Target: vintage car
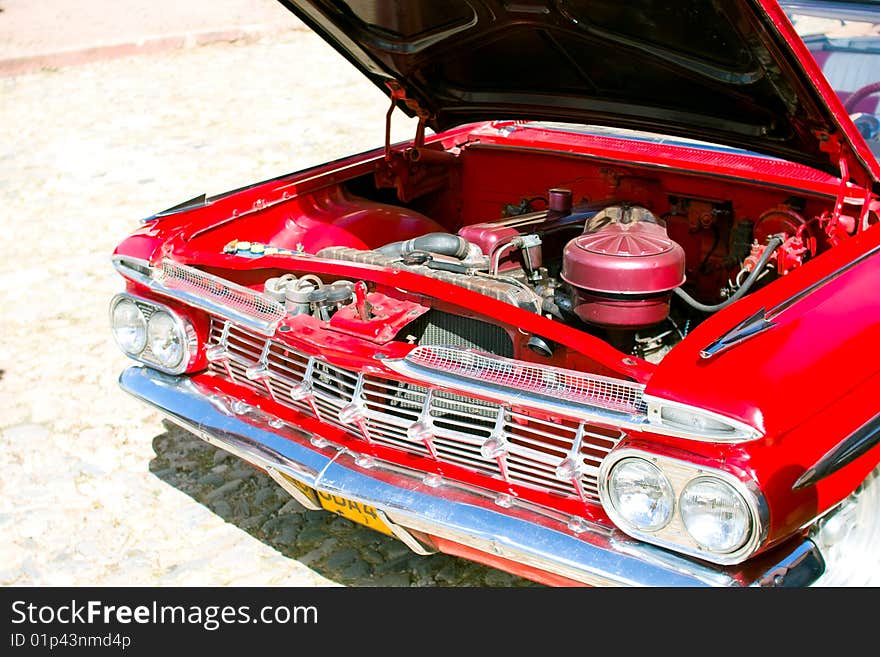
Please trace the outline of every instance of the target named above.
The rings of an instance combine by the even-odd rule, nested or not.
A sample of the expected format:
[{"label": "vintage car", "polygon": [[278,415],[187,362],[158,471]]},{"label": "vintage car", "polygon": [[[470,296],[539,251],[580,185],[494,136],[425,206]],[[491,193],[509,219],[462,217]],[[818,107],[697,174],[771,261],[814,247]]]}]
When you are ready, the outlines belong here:
[{"label": "vintage car", "polygon": [[396,3],[373,0],[283,0],[283,4],[390,96],[386,127],[396,109],[418,118],[412,141],[383,147],[223,194],[198,197],[150,217],[118,246],[112,259],[126,286],[110,303],[111,332],[134,364],[120,376],[121,388],[203,439],[262,469],[306,508],[333,511],[398,539],[419,554],[445,552],[550,585],[741,586],[867,585],[880,583],[880,358],[880,175],[877,106],[880,39],[877,3],[802,2],[782,7],[773,0],[586,0],[544,1],[452,0]]}]

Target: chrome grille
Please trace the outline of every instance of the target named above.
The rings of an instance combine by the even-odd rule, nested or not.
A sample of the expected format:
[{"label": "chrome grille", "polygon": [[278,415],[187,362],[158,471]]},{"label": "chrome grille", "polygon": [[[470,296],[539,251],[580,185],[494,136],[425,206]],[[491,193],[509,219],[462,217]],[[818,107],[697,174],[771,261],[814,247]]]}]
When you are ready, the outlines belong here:
[{"label": "chrome grille", "polygon": [[[621,438],[623,433],[592,426],[574,419],[556,418],[552,422],[512,410],[504,405],[347,370],[302,353],[227,321],[213,318],[207,347],[211,372],[248,387],[302,413],[310,415],[368,441],[459,466],[518,485],[593,502],[598,502],[597,474],[600,463]],[[428,438],[412,431],[415,426],[429,427]]]},{"label": "chrome grille", "polygon": [[488,355],[457,347],[421,345],[417,347],[407,355],[406,360],[423,368],[441,371],[484,382],[571,401],[593,404],[603,408],[635,414],[645,413],[642,385],[601,376],[584,374],[552,367],[535,365],[498,356]]}]

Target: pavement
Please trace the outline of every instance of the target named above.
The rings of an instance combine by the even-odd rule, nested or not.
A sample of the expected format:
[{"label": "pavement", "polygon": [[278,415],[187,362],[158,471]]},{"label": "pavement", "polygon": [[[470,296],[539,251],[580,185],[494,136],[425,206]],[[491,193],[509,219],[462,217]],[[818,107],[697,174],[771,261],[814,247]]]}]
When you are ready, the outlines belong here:
[{"label": "pavement", "polygon": [[0,0],[0,76],[20,74],[42,69],[63,67],[105,59],[160,52],[220,42],[250,41],[306,28],[298,19],[280,4],[272,0],[220,0],[206,1],[154,0],[79,0],[74,3],[64,0]]},{"label": "pavement", "polygon": [[[304,510],[264,474],[164,422],[158,413],[126,396],[117,386],[117,374],[130,363],[113,343],[107,323],[107,303],[124,285],[109,261],[115,244],[138,226],[138,219],[202,193],[215,194],[382,145],[387,98],[313,32],[288,28],[251,39],[220,40],[195,46],[100,58],[0,75],[0,372],[0,586],[521,586],[529,582],[446,555],[416,556],[400,542],[325,512]],[[69,2],[0,0],[4,53],[17,38],[17,54],[63,52],[119,41],[132,16],[113,7],[135,3],[78,0],[74,17]],[[129,44],[186,24],[190,33],[238,28],[255,16],[252,0],[189,0],[173,21],[174,2],[151,0],[149,4],[162,18],[142,12],[140,37],[131,31]],[[19,10],[54,23],[29,3],[55,7],[65,30],[9,29]],[[416,126],[400,114],[391,125],[394,141],[412,136]],[[194,7],[212,7],[211,20],[226,6],[228,22],[212,22]],[[81,24],[90,12],[103,17],[112,30]],[[266,0],[266,23],[276,3]]]}]

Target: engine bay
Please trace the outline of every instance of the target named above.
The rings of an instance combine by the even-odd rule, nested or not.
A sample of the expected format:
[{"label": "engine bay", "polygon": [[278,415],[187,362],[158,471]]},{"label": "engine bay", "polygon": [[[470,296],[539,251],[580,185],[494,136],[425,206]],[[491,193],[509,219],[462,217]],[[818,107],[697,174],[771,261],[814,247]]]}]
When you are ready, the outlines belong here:
[{"label": "engine bay", "polygon": [[[294,255],[409,272],[444,282],[543,317],[599,339],[622,353],[656,363],[707,317],[803,265],[856,232],[860,219],[836,208],[833,197],[756,185],[742,180],[723,180],[616,165],[576,162],[551,155],[486,149],[477,144],[456,150],[386,158],[362,175],[294,197],[273,207],[260,207],[218,230],[215,224],[200,232],[192,242],[233,256]],[[395,340],[417,344],[455,344],[506,356],[564,364],[570,359],[549,337],[524,333],[496,312],[482,316],[425,298],[418,292],[293,267],[258,283],[265,294],[285,306],[290,317],[309,317],[327,328],[377,342]]]},{"label": "engine bay", "polygon": [[[456,233],[431,233],[368,250],[334,245],[317,251],[317,257],[404,269],[461,286],[602,337],[620,350],[655,362],[704,317],[800,265],[818,253],[815,229],[792,206],[781,206],[764,213],[755,222],[744,220],[731,224],[729,204],[678,198],[674,209],[661,218],[642,205],[612,202],[574,206],[569,188],[548,189],[546,208],[496,221],[469,225]],[[326,287],[299,284],[291,294],[299,311],[306,312],[307,303],[318,304],[324,319],[329,319],[327,308],[344,305],[354,298],[354,285],[338,281]],[[552,346],[537,338],[528,344],[539,355],[552,356]],[[703,233],[712,235],[711,247],[704,249]],[[689,281],[693,296],[682,287]],[[325,292],[330,302],[322,305]]]}]

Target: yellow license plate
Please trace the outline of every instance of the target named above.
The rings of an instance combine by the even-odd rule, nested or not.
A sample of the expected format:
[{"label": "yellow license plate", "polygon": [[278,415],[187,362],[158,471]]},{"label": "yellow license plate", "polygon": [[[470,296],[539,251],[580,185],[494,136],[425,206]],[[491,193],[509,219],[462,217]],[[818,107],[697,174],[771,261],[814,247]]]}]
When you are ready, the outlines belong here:
[{"label": "yellow license plate", "polygon": [[310,500],[315,504],[319,504],[315,490],[293,478],[288,476],[284,472],[279,472],[283,478],[295,486]]},{"label": "yellow license plate", "polygon": [[392,531],[381,518],[374,507],[353,501],[345,498],[320,491],[315,491],[322,507],[326,510],[342,516],[352,521],[393,537]]}]

